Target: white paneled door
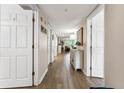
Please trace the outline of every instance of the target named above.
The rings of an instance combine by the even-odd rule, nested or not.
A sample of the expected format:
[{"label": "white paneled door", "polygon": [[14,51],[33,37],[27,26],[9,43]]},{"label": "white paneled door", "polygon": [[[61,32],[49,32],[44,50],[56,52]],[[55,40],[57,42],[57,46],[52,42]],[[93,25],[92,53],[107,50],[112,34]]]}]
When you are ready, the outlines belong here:
[{"label": "white paneled door", "polygon": [[22,87],[27,86],[32,86],[32,11],[14,11],[12,13],[10,9],[9,11],[11,12],[2,11],[1,16],[0,34],[0,88]]},{"label": "white paneled door", "polygon": [[103,10],[101,11],[97,14],[97,15],[92,18],[92,76],[95,77],[99,77],[104,78],[104,10]]}]

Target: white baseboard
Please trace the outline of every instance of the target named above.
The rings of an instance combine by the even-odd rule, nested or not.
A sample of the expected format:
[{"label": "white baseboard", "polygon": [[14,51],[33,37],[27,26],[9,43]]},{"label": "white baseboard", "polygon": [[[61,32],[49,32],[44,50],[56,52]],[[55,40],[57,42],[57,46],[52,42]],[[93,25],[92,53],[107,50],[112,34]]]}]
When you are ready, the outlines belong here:
[{"label": "white baseboard", "polygon": [[83,73],[87,76],[91,76],[87,74],[89,73],[85,73],[87,72],[83,70]]},{"label": "white baseboard", "polygon": [[85,75],[87,76],[87,73],[83,70],[82,70]]},{"label": "white baseboard", "polygon": [[39,80],[38,84],[42,84],[41,83],[46,74],[48,70],[48,67],[44,72],[40,79]]}]

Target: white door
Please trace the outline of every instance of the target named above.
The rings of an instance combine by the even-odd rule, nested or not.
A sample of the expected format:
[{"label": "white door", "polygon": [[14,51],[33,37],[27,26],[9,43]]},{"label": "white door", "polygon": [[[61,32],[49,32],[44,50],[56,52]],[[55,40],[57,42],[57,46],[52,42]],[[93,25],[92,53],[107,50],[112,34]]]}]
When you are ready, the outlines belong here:
[{"label": "white door", "polygon": [[103,78],[104,76],[104,10],[103,10],[101,11],[97,14],[97,15],[92,18],[92,65],[91,63],[92,67],[92,76],[95,77],[99,77]]},{"label": "white door", "polygon": [[16,11],[11,12],[11,10],[7,10],[9,11],[2,11],[1,17],[0,34],[0,88],[16,87],[31,86],[32,86],[32,11]]}]

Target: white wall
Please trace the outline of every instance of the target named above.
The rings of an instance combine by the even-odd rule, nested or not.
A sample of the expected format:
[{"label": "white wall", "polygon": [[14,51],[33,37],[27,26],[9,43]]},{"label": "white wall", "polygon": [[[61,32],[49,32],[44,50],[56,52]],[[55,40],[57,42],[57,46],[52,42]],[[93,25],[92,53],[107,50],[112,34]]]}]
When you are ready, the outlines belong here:
[{"label": "white wall", "polygon": [[48,69],[48,48],[47,44],[48,46],[48,41],[47,34],[46,34],[42,32],[41,31],[41,21],[40,17],[42,16],[41,14],[42,12],[38,10],[36,11],[35,12],[35,25],[34,40],[34,61],[35,59],[34,63],[35,62],[34,64],[35,78],[34,82],[36,86],[37,85],[40,84],[44,77]]},{"label": "white wall", "polygon": [[51,34],[50,30],[51,28],[48,24],[48,37],[47,35],[48,41],[48,64],[50,64],[51,60]]},{"label": "white wall", "polygon": [[43,33],[44,32],[39,31],[39,44],[38,48],[39,46],[39,51],[37,52],[39,52],[38,56],[39,54],[38,68],[38,76],[39,84],[40,82],[43,78],[45,76],[43,76],[46,71],[48,68],[48,54],[47,43],[48,45],[47,40],[47,34]]},{"label": "white wall", "polygon": [[90,60],[90,56],[87,56],[90,54],[89,47],[90,49],[89,42],[90,44],[90,39],[87,37],[90,36],[89,30],[91,30],[86,26],[89,25],[89,22],[86,21],[83,25],[84,29],[84,45],[83,43],[84,51],[84,68],[83,72],[88,76],[90,76],[89,70],[90,66],[89,68],[90,64],[89,65]]},{"label": "white wall", "polygon": [[[41,31],[41,25],[40,23],[39,26],[39,37],[38,35],[39,39],[38,41],[39,41],[38,47],[39,51],[38,49],[38,56],[39,56],[38,60],[39,58],[38,63],[38,78],[40,84],[42,80],[44,76],[44,75],[46,72],[48,68],[48,48],[47,44],[48,46],[47,34],[46,34],[42,32]],[[40,17],[43,16],[42,13],[42,11],[38,11],[40,12],[39,15],[39,20],[41,20]],[[39,22],[41,23],[41,21]]]},{"label": "white wall", "polygon": [[123,4],[121,5],[106,5],[105,10],[105,82],[106,86],[117,88],[124,88],[124,6]]},{"label": "white wall", "polygon": [[[57,56],[57,37],[54,31],[53,30],[51,34],[50,29],[52,30],[52,29],[50,26],[49,28],[47,24],[46,27],[48,32],[49,30],[48,34],[43,34],[45,33],[41,32],[41,24],[40,26],[41,22],[39,21],[41,21],[40,17],[44,17],[47,21],[48,19],[47,20],[46,16],[42,10],[37,10],[35,13],[36,17],[35,20],[36,18],[35,23],[36,27],[35,28],[36,32],[34,33],[35,35],[34,34],[35,38],[35,49],[34,47],[35,52],[34,57],[35,55],[34,59],[35,57],[34,61],[35,59],[35,67],[34,67],[36,75],[35,76],[35,85],[36,85],[40,84],[44,77],[48,69],[48,66],[51,59],[50,57],[52,57],[53,62],[55,60],[55,56]],[[53,34],[54,36],[54,40],[50,40],[51,38],[51,36],[49,35]],[[48,49],[49,47],[49,51]]]}]

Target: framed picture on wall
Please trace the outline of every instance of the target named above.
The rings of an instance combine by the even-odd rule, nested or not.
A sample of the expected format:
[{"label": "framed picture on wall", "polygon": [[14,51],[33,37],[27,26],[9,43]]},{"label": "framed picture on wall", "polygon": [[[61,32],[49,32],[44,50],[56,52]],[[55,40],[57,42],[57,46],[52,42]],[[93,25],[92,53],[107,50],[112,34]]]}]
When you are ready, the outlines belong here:
[{"label": "framed picture on wall", "polygon": [[46,28],[41,25],[41,32],[45,33],[46,35],[47,33],[47,32]]}]

